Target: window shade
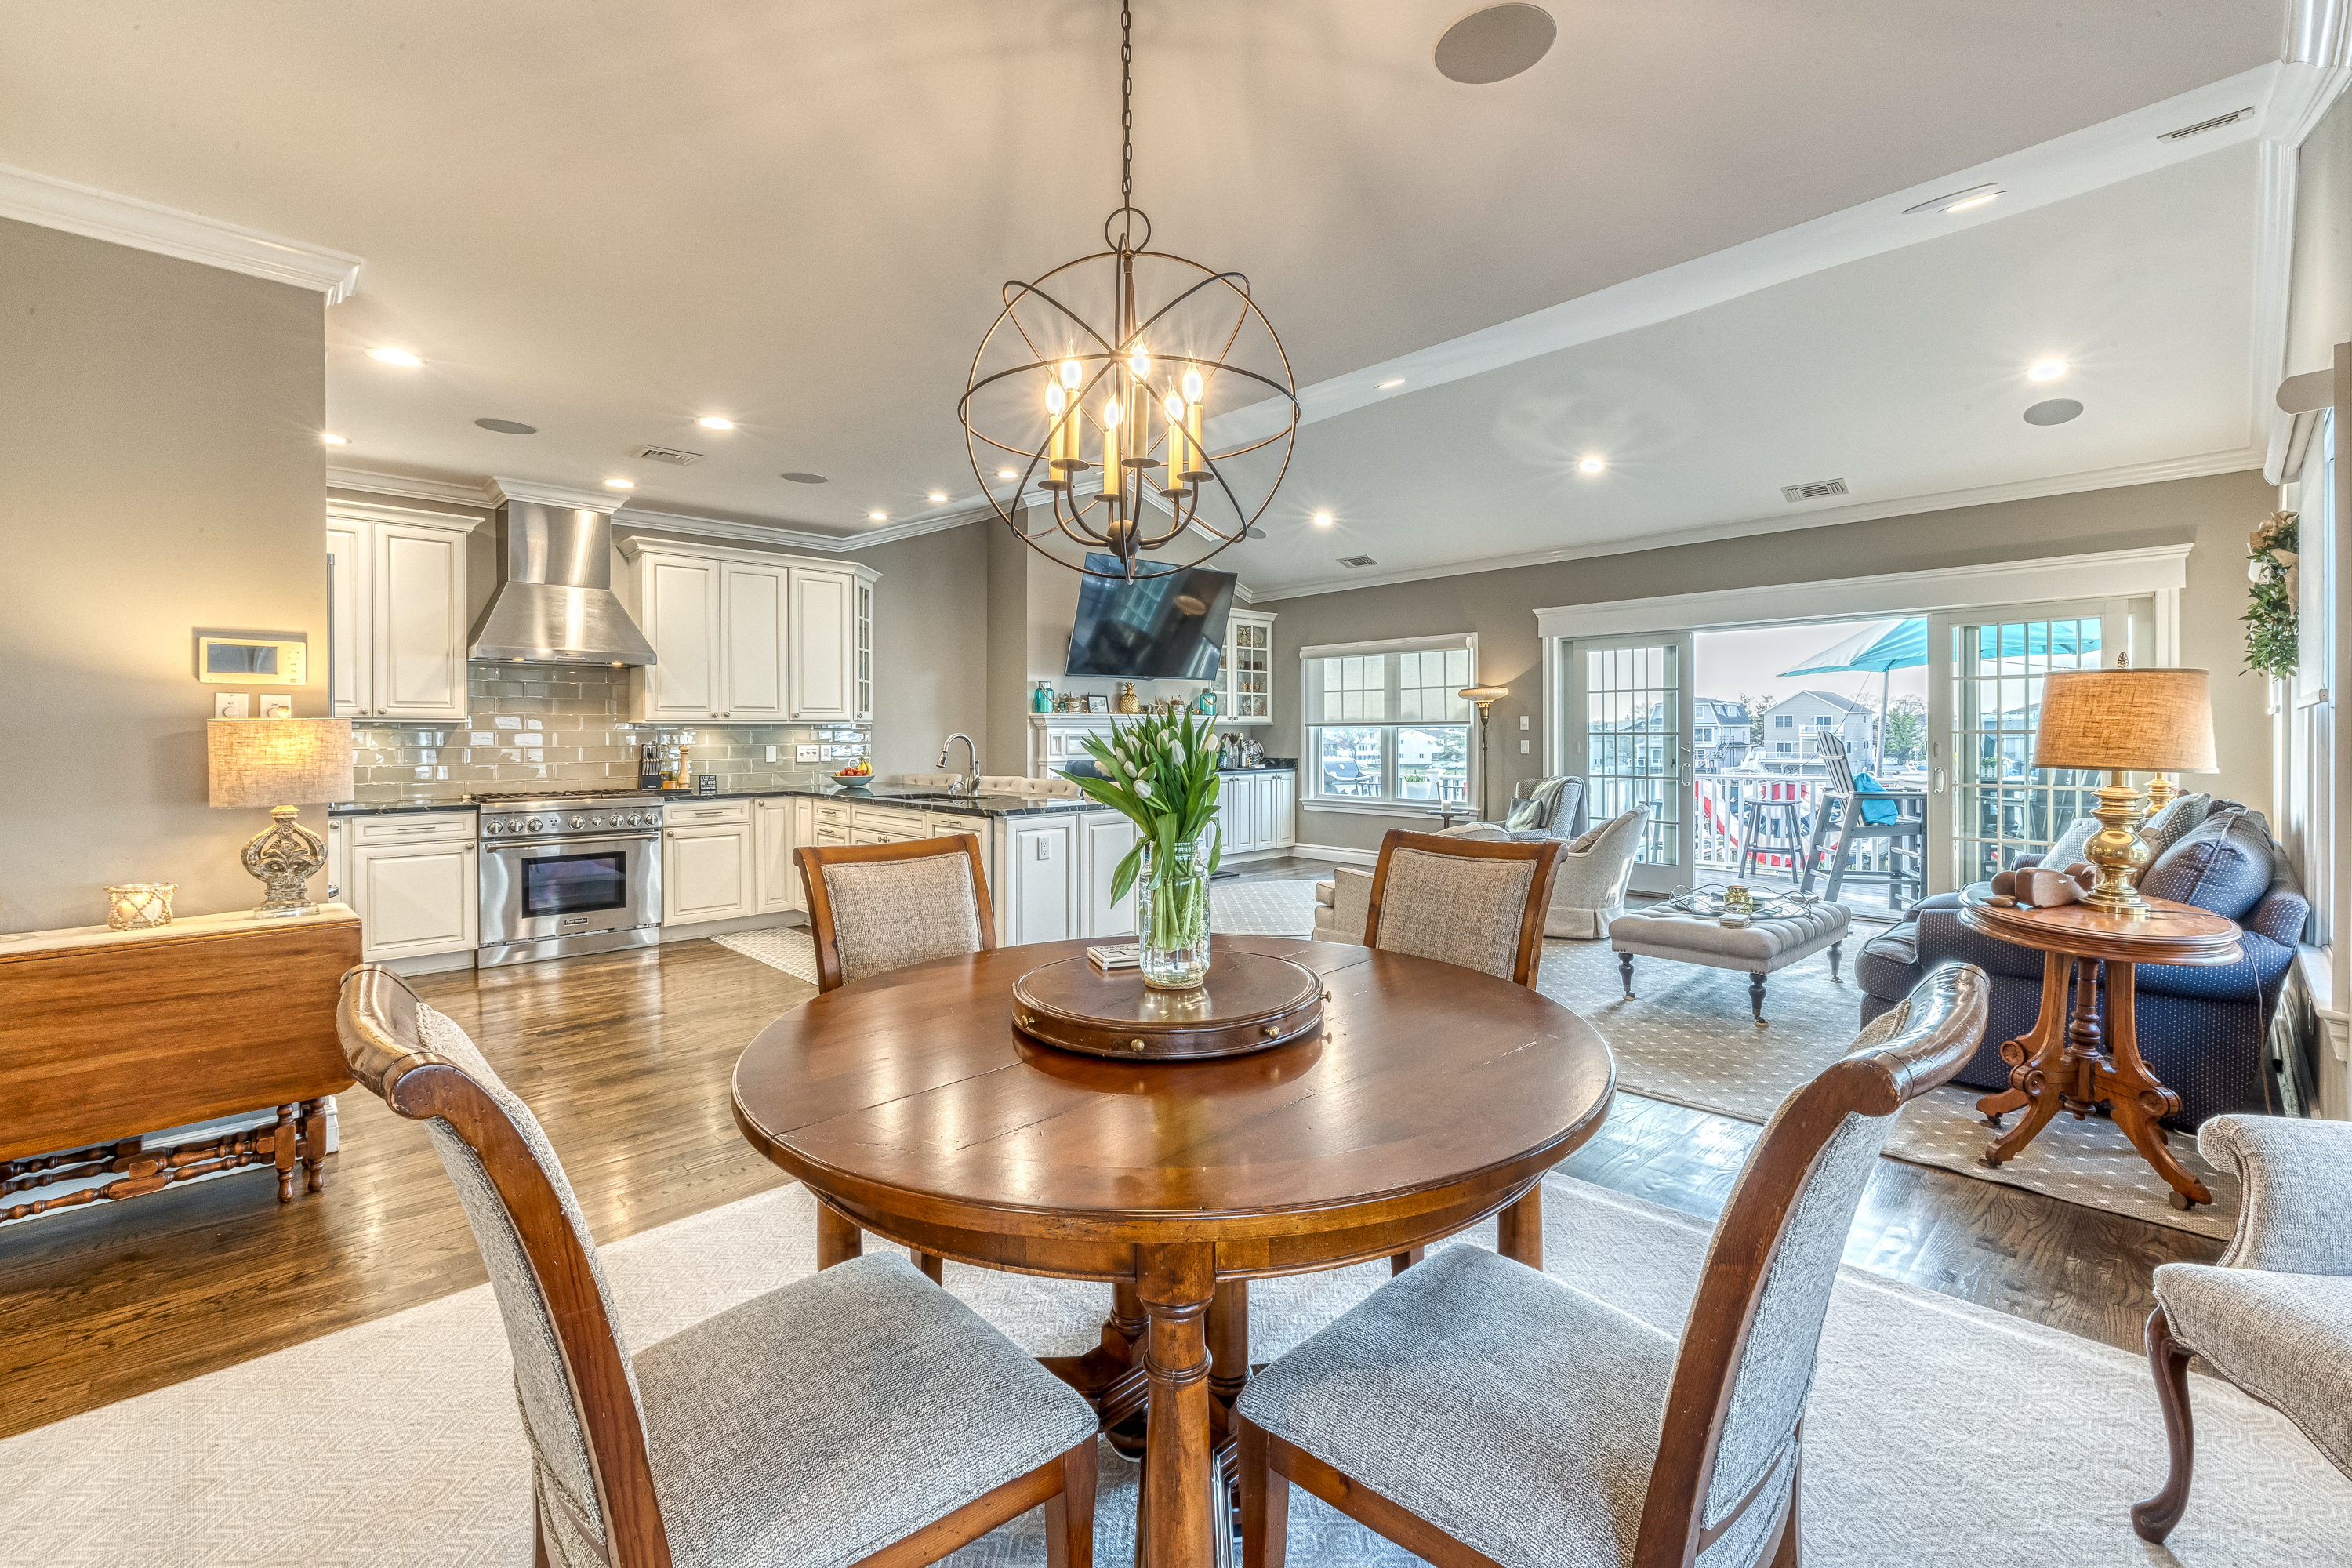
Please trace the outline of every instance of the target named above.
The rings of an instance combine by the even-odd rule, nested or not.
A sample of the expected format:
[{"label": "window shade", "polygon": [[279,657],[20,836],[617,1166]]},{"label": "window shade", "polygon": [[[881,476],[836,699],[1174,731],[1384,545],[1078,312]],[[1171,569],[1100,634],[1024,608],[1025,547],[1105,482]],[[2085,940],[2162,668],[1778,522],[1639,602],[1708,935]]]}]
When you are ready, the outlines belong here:
[{"label": "window shade", "polygon": [[1471,705],[1455,694],[1475,680],[1472,648],[1466,637],[1451,639],[1451,646],[1433,645],[1433,639],[1419,639],[1375,652],[1376,645],[1357,645],[1348,653],[1316,655],[1312,649],[1303,662],[1302,704],[1306,724],[1467,723],[1472,716]]}]

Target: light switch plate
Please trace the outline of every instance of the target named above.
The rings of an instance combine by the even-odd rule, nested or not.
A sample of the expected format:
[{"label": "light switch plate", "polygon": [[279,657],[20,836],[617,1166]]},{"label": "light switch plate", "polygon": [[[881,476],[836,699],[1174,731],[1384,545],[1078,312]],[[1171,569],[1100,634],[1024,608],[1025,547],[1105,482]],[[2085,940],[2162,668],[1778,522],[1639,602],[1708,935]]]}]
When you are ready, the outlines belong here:
[{"label": "light switch plate", "polygon": [[226,720],[242,720],[249,717],[249,694],[242,692],[215,692],[214,718]]},{"label": "light switch plate", "polygon": [[816,744],[799,744],[795,746],[796,761],[802,763],[809,763],[822,760],[823,746]]},{"label": "light switch plate", "polygon": [[773,763],[779,761],[779,748],[772,745],[764,748],[764,761],[770,763]]},{"label": "light switch plate", "polygon": [[1528,731],[1530,727],[1530,715],[1521,714],[1518,719],[1518,729],[1523,731]]},{"label": "light switch plate", "polygon": [[289,698],[263,694],[261,717],[265,719],[290,719],[292,715],[292,705]]},{"label": "light switch plate", "polygon": [[1529,754],[1531,742],[1523,739],[1519,743],[1519,753],[1523,755]]}]

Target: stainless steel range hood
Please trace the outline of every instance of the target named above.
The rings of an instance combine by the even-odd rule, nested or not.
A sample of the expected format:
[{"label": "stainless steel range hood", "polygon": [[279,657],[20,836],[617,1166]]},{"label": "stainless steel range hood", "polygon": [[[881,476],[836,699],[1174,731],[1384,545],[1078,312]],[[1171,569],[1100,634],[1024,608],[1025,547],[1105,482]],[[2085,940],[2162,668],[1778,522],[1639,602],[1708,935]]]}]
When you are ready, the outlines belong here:
[{"label": "stainless steel range hood", "polygon": [[593,494],[500,479],[492,480],[491,493],[498,499],[497,540],[500,561],[500,584],[473,630],[470,656],[477,658],[615,666],[651,666],[658,661],[655,651],[612,590],[611,503]]}]

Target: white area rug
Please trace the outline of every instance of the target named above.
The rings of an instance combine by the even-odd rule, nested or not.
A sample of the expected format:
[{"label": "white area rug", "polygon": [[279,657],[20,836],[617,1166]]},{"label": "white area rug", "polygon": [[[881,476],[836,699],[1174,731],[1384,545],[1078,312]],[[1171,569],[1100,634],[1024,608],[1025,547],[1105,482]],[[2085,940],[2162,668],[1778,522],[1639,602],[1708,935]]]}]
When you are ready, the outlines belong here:
[{"label": "white area rug", "polygon": [[1315,900],[1312,882],[1300,880],[1272,880],[1265,881],[1216,881],[1211,886],[1212,928],[1213,932],[1306,937],[1311,935]]},{"label": "white area rug", "polygon": [[[2210,1378],[2192,1379],[2198,1436],[2197,1485],[2168,1552],[2142,1546],[2129,1531],[2126,1506],[2161,1484],[2165,1442],[2147,1373],[2140,1358],[1847,1268],[1836,1289],[1805,1430],[1803,1549],[1812,1568],[2076,1568],[2076,1564],[2352,1564],[2352,1486],[2281,1417]],[[123,1568],[202,1563],[403,1566],[530,1562],[529,1479],[506,1342],[487,1286],[0,1442],[0,1562]],[[604,1249],[628,1341],[638,1349],[814,1267],[814,1204],[797,1184],[629,1237]],[[1678,1331],[1707,1231],[1688,1217],[1556,1175],[1545,1207],[1549,1271],[1669,1331]],[[950,1266],[947,1284],[1033,1353],[1070,1353],[1092,1346],[1108,1303],[1108,1289]],[[1340,1273],[1260,1282],[1253,1290],[1254,1356],[1277,1356],[1386,1279],[1381,1262]],[[1294,1491],[1289,1560],[1299,1568],[1405,1568],[1415,1560]],[[1135,1468],[1105,1449],[1097,1559],[1108,1568],[1131,1563]],[[1032,1513],[966,1549],[955,1561],[977,1568],[1043,1563],[1042,1515]]]},{"label": "white area rug", "polygon": [[813,938],[805,928],[779,927],[719,936],[712,939],[717,944],[773,967],[814,985],[818,982]]}]

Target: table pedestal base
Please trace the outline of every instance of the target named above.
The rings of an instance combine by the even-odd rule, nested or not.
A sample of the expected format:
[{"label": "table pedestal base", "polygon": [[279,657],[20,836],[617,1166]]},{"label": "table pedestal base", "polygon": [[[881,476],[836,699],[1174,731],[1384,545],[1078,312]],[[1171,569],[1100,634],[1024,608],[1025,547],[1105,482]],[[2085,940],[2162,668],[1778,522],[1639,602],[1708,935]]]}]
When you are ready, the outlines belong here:
[{"label": "table pedestal base", "polygon": [[[2136,964],[2116,961],[2095,961],[2048,952],[2038,1017],[2030,1033],[2002,1044],[2001,1056],[2011,1067],[2011,1088],[1981,1098],[1977,1108],[1998,1127],[1998,1118],[2014,1110],[2025,1114],[1986,1150],[1982,1161],[1993,1168],[2018,1155],[2062,1110],[2082,1120],[2103,1103],[2145,1159],[2171,1185],[2171,1205],[2181,1210],[2213,1202],[2210,1191],[2169,1152],[2160,1121],[2181,1109],[2179,1096],[2149,1073],[2137,1050],[2134,1008]],[[2073,995],[2072,1020],[2067,1016],[2070,988]]]}]

